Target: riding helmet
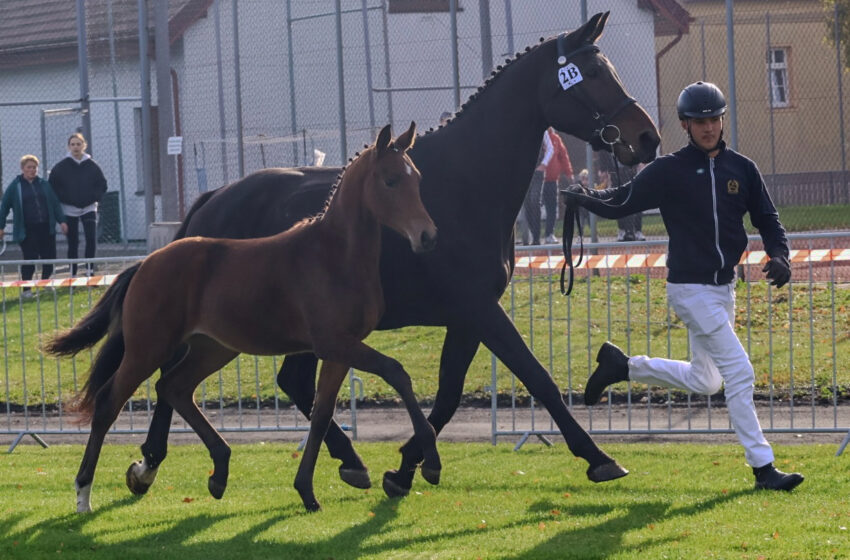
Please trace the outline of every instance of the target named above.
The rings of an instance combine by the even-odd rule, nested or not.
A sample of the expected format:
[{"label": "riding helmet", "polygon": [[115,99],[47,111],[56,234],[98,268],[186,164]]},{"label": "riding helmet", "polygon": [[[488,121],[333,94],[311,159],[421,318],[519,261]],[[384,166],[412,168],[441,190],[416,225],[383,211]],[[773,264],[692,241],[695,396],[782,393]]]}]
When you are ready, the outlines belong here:
[{"label": "riding helmet", "polygon": [[719,116],[724,114],[726,110],[726,101],[723,93],[715,84],[699,81],[684,88],[678,97],[677,106],[678,117],[681,121],[690,118],[702,118]]}]

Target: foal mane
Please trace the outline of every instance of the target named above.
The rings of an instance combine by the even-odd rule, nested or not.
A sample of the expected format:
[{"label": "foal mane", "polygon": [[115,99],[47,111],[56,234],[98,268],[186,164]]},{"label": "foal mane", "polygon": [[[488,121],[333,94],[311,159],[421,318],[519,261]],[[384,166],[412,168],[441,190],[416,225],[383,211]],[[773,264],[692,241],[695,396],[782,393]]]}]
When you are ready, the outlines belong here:
[{"label": "foal mane", "polygon": [[367,156],[370,151],[374,151],[375,145],[365,144],[363,152],[356,152],[353,158],[349,158],[348,163],[342,168],[330,190],[322,208],[319,212],[311,216],[306,217],[292,226],[292,228],[301,227],[319,220],[325,215],[332,201],[344,178],[345,174],[363,158]]}]

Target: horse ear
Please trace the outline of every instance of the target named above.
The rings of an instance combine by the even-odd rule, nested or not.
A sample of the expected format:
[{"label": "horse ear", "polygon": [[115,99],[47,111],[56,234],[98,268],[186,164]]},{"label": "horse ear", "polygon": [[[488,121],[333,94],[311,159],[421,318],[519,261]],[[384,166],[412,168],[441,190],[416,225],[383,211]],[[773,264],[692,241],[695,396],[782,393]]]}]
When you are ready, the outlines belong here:
[{"label": "horse ear", "polygon": [[414,145],[416,134],[416,124],[412,121],[408,130],[397,138],[394,143],[395,147],[403,152],[409,150]]},{"label": "horse ear", "polygon": [[591,31],[585,39],[590,43],[595,43],[599,38],[602,35],[605,25],[610,14],[610,10],[605,12],[596,14],[589,20],[588,31]]},{"label": "horse ear", "polygon": [[376,139],[375,144],[377,151],[379,157],[389,148],[391,141],[391,126],[389,124],[383,127]]}]

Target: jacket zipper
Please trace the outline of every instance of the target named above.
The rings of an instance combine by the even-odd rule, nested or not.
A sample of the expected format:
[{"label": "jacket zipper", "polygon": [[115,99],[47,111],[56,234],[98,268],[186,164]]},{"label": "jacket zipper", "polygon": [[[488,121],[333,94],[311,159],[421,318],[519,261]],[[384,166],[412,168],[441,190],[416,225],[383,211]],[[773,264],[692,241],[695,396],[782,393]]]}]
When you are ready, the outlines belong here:
[{"label": "jacket zipper", "polygon": [[[714,158],[709,157],[709,165],[711,181],[711,188],[713,208],[713,214],[715,230],[715,246],[720,257],[721,269],[725,268],[725,260],[719,242],[719,221],[717,211],[717,201],[714,168]],[[718,285],[718,276],[719,270],[715,270],[714,275],[714,284]]]}]

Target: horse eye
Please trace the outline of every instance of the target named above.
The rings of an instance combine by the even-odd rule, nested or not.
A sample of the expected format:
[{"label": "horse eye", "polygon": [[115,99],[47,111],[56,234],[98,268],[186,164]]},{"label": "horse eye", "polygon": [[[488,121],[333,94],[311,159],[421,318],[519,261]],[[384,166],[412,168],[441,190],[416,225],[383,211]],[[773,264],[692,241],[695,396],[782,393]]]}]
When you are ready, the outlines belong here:
[{"label": "horse eye", "polygon": [[598,67],[594,65],[586,69],[585,74],[586,76],[590,78],[594,78],[598,76],[600,72]]},{"label": "horse eye", "polygon": [[392,188],[398,185],[398,181],[399,182],[397,178],[388,178],[390,179],[385,179],[385,185],[390,188]]}]

